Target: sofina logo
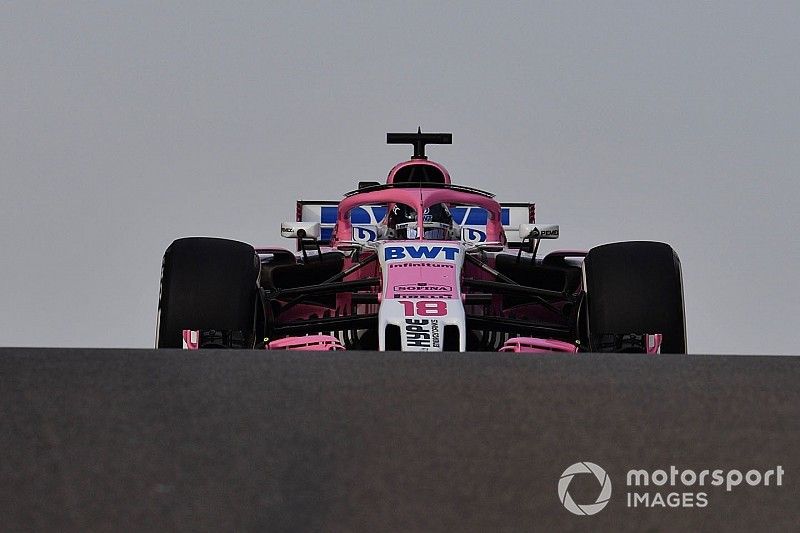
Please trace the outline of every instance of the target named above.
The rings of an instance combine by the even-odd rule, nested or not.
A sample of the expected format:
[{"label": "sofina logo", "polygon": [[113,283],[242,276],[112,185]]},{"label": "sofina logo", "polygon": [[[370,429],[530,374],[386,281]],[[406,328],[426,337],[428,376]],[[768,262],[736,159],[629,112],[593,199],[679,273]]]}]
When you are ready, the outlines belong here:
[{"label": "sofina logo", "polygon": [[[611,481],[605,470],[596,464],[589,462],[580,462],[569,466],[562,474],[558,483],[558,495],[561,502],[567,510],[576,515],[593,515],[601,511],[607,504],[610,498],[612,490]],[[579,474],[590,474],[594,475],[600,485],[600,491],[594,503],[586,504],[577,504],[572,498],[568,490],[573,477]]]}]

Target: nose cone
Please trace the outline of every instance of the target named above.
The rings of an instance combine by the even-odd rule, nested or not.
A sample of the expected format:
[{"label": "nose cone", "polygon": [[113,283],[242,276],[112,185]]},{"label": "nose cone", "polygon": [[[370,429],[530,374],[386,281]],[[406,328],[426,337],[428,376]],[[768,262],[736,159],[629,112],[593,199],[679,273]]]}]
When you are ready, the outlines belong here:
[{"label": "nose cone", "polygon": [[394,241],[380,244],[378,248],[378,257],[381,264],[383,290],[379,312],[379,349],[384,351],[387,347],[387,336],[395,335],[396,342],[388,343],[405,351],[443,351],[445,344],[445,334],[453,335],[450,346],[457,346],[463,351],[466,345],[465,313],[460,291],[460,276],[464,258],[463,245],[450,242]]}]

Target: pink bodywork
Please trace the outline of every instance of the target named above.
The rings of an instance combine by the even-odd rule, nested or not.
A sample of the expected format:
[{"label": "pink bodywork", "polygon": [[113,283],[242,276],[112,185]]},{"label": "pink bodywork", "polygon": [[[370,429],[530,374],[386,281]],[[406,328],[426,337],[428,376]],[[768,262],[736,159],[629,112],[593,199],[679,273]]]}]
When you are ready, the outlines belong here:
[{"label": "pink bodywork", "polygon": [[[559,352],[564,353],[578,353],[578,347],[571,343],[555,340],[530,337],[516,337],[507,340],[499,351],[502,352],[525,353],[536,353],[540,354],[555,353]],[[645,334],[646,354],[659,354],[662,342],[662,334]]]},{"label": "pink bodywork", "polygon": [[571,343],[556,340],[531,337],[516,337],[507,340],[499,351],[502,352],[527,353],[536,353],[540,354],[555,353],[577,353],[578,347]]},{"label": "pink bodywork", "polygon": [[661,348],[663,336],[662,334],[645,334],[646,352],[648,354],[659,354]]},{"label": "pink bodywork", "polygon": [[182,330],[183,342],[183,350],[199,350],[199,342],[200,332],[197,330]]},{"label": "pink bodywork", "polygon": [[290,337],[271,341],[266,349],[273,350],[318,351],[335,351],[344,350],[345,348],[337,338],[329,335],[310,335],[306,336]]}]

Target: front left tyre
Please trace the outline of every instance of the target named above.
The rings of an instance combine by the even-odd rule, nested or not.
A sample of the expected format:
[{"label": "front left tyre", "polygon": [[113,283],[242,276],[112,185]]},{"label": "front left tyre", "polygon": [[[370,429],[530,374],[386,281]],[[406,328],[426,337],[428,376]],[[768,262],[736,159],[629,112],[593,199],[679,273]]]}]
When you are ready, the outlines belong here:
[{"label": "front left tyre", "polygon": [[591,249],[585,259],[583,265],[587,303],[587,318],[590,347],[592,351],[619,351],[613,347],[606,350],[603,339],[617,339],[629,334],[652,334],[659,333],[663,335],[662,353],[687,353],[682,275],[680,260],[675,252],[668,244],[648,241],[634,241],[608,244]]}]

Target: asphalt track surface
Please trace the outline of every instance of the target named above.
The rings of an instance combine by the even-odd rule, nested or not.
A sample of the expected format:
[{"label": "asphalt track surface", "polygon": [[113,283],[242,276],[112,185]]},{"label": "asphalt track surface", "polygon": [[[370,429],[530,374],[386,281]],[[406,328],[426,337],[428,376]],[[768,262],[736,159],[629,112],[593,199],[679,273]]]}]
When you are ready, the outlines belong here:
[{"label": "asphalt track surface", "polygon": [[[285,353],[0,348],[0,530],[12,530],[473,531],[634,530],[797,530],[800,518],[800,358],[701,356],[518,356],[506,354]],[[669,468],[669,464],[683,468],[768,469],[783,466],[783,486],[703,487],[709,504],[703,508],[632,508],[626,506],[626,471],[633,468]],[[606,468],[614,489],[607,507],[594,516],[573,516],[560,503],[556,487],[566,466],[588,460]],[[575,476],[569,492],[579,503],[592,503],[600,490],[593,476]],[[648,487],[649,492],[700,491],[700,487]]]}]

